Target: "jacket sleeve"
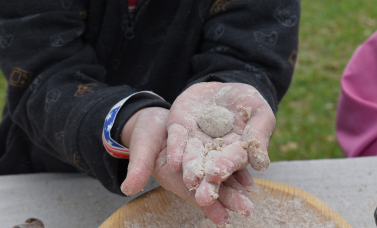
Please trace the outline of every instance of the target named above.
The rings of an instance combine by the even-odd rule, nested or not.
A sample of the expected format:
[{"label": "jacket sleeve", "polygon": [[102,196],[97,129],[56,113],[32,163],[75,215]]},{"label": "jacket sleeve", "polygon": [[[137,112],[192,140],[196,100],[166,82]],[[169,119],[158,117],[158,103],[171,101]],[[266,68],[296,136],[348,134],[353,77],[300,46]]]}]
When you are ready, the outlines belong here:
[{"label": "jacket sleeve", "polygon": [[[128,161],[114,158],[107,153],[102,144],[101,135],[105,118],[112,106],[122,99],[137,91],[127,85],[110,87],[106,83],[106,69],[99,64],[93,47],[82,41],[81,37],[86,28],[85,22],[81,19],[86,10],[79,1],[63,0],[37,0],[33,1],[17,0],[1,0],[0,5],[0,67],[8,82],[7,99],[7,109],[13,122],[25,132],[33,143],[52,155],[74,166],[79,170],[97,178],[109,190],[115,193],[121,194],[119,187],[126,174]],[[138,98],[127,103],[122,114],[122,121],[116,121],[115,134],[119,134],[123,125],[136,111],[148,106],[160,106],[168,108],[169,104],[159,99]]]},{"label": "jacket sleeve", "polygon": [[207,15],[203,29],[204,38],[199,53],[192,58],[192,63],[194,75],[188,82],[188,86],[200,82],[216,81],[225,82],[236,82],[248,84],[254,86],[263,96],[267,100],[274,112],[276,112],[278,104],[287,90],[291,81],[297,54],[298,42],[298,30],[300,14],[300,0],[271,0],[267,1],[245,0],[217,0],[212,2]]},{"label": "jacket sleeve", "polygon": [[341,90],[338,102],[336,128],[338,142],[343,151],[345,157],[376,156],[377,154],[377,65],[377,31],[370,38],[357,48],[345,69],[341,81]]}]

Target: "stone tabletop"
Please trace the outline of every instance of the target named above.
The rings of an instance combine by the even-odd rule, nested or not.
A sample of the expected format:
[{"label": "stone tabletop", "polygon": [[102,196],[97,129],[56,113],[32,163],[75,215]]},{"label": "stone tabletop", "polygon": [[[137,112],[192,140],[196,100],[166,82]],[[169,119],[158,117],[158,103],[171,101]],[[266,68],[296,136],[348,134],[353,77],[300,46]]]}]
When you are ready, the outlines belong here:
[{"label": "stone tabletop", "polygon": [[262,172],[257,172],[250,169],[253,177],[257,177],[276,181],[290,185],[301,189],[317,197],[323,201],[333,209],[341,216],[354,228],[376,228],[373,215],[377,205],[377,157],[363,157],[363,158],[319,160],[280,162],[272,163],[266,171]]},{"label": "stone tabletop", "polygon": [[[11,228],[15,225],[23,223],[27,219],[33,217],[43,221],[46,228],[87,227],[97,227],[119,208],[132,199],[112,194],[102,187],[98,181],[81,174],[29,174],[23,175],[0,176],[0,227]],[[250,169],[253,176],[276,181],[296,187],[308,192],[322,200],[337,212],[354,228],[376,228],[373,217],[374,210],[377,206],[377,157],[362,157],[364,158],[320,160],[277,162],[271,163],[270,167],[264,172],[257,172]],[[152,188],[158,186],[157,182],[151,179],[149,183]]]}]

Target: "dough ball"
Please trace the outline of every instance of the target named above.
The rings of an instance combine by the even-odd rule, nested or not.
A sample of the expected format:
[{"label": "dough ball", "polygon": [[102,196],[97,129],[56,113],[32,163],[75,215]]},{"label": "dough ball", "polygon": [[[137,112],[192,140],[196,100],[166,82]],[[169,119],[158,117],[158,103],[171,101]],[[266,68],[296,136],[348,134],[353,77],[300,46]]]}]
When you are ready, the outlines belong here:
[{"label": "dough ball", "polygon": [[200,128],[207,134],[212,137],[221,137],[225,135],[231,131],[233,127],[234,119],[234,114],[228,110],[222,107],[216,106],[211,106],[206,108],[198,115],[197,122]]}]

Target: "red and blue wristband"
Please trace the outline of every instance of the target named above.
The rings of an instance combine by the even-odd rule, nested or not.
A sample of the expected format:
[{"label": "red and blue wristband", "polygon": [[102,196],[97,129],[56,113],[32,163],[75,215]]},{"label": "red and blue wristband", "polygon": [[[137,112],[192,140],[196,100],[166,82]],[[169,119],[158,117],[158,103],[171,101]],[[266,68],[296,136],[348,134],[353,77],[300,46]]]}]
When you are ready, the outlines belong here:
[{"label": "red and blue wristband", "polygon": [[158,98],[164,100],[163,98],[156,94],[152,92],[148,91],[142,91],[133,94],[127,97],[115,104],[107,115],[105,121],[103,129],[102,137],[102,141],[104,146],[108,153],[114,157],[124,159],[128,159],[129,157],[129,149],[125,147],[111,138],[111,130],[115,121],[117,115],[122,106],[132,97],[137,96],[135,95],[142,96],[148,98]]}]

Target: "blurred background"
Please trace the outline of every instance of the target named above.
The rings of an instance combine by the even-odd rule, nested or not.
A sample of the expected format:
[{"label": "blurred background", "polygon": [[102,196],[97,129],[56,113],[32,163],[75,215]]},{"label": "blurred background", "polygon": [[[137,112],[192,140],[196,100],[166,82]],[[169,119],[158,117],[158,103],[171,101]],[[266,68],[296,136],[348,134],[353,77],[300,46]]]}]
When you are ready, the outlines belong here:
[{"label": "blurred background", "polygon": [[[319,0],[313,1],[303,0],[300,25],[300,41],[296,67],[291,86],[288,92],[279,106],[277,117],[277,125],[269,147],[269,154],[272,161],[330,158],[337,158],[344,157],[336,139],[335,128],[336,109],[340,86],[340,80],[343,70],[355,49],[377,30],[377,9],[375,0]],[[2,110],[5,100],[5,93],[7,84],[0,71],[0,111]]]}]

